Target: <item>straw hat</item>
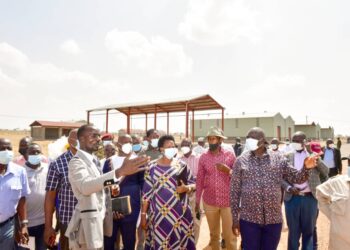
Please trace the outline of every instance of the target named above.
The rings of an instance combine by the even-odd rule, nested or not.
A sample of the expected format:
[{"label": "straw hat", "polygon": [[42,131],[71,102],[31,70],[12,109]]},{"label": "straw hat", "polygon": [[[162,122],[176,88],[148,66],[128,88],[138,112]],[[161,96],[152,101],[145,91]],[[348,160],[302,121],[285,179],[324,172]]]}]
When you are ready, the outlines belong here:
[{"label": "straw hat", "polygon": [[211,127],[208,132],[207,135],[207,137],[211,136],[215,136],[225,139],[226,139],[228,138],[224,136],[223,131],[219,128],[215,127]]}]

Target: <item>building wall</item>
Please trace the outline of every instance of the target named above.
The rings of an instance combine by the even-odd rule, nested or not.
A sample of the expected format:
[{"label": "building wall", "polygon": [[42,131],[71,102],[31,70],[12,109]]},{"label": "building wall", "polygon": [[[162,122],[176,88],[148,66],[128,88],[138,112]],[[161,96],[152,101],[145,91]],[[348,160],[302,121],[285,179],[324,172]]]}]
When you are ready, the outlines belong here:
[{"label": "building wall", "polygon": [[[259,118],[228,118],[224,120],[224,134],[231,139],[238,136],[243,138],[247,135],[248,130],[254,127],[260,127],[264,129],[267,137],[272,138],[277,135],[277,128],[274,128],[274,117],[261,117]],[[221,119],[206,119],[200,120],[200,119],[194,121],[195,134],[195,138],[201,137],[206,135],[208,131],[211,126],[216,126],[221,128]],[[284,122],[279,121],[278,124],[282,123],[282,127]]]},{"label": "building wall", "polygon": [[31,127],[31,137],[35,140],[45,140],[45,128],[41,127]]},{"label": "building wall", "polygon": [[[292,135],[295,133],[295,123],[293,119],[289,116],[285,119],[285,136],[284,141],[287,138],[291,140]],[[289,133],[289,127],[290,129],[290,136]]]},{"label": "building wall", "polygon": [[334,139],[334,132],[333,128],[321,128],[321,139],[323,140],[327,140],[329,138]]},{"label": "building wall", "polygon": [[320,128],[317,127],[317,125],[295,125],[295,131],[301,131],[305,133],[307,138],[310,139],[319,139],[318,133],[317,133],[318,131],[320,136],[321,132],[320,134]]}]

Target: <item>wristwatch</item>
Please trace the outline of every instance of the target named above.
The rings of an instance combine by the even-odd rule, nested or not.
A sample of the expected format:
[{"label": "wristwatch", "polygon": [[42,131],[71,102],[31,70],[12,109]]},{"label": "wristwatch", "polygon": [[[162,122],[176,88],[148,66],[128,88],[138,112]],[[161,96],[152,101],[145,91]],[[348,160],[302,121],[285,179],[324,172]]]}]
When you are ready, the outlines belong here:
[{"label": "wristwatch", "polygon": [[29,222],[26,218],[25,220],[20,221],[20,225],[21,227],[26,226],[27,226]]}]

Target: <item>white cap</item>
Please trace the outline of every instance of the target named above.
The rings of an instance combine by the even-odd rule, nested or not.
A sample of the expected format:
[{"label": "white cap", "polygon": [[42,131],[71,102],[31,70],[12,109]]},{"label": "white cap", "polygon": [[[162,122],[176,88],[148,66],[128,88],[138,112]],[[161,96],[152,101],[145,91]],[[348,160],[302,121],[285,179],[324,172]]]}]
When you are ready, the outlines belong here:
[{"label": "white cap", "polygon": [[203,142],[204,141],[204,137],[199,137],[197,141],[199,142]]}]

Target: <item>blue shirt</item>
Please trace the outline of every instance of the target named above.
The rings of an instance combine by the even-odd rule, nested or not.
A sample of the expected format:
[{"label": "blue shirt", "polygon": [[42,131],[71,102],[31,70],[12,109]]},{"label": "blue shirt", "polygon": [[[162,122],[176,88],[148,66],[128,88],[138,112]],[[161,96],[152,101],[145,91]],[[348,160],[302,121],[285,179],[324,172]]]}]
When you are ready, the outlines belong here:
[{"label": "blue shirt", "polygon": [[61,224],[67,225],[71,218],[75,207],[77,203],[77,201],[74,195],[70,184],[68,178],[68,165],[73,156],[73,154],[68,150],[57,158],[57,159],[50,164],[47,176],[46,191],[57,191],[58,201],[58,217]]},{"label": "blue shirt", "polygon": [[330,149],[326,148],[324,152],[324,157],[323,161],[324,161],[328,168],[335,168],[334,155],[333,149]]},{"label": "blue shirt", "polygon": [[28,183],[27,174],[25,168],[22,167],[14,163],[10,162],[4,175],[0,175],[0,223],[15,215],[17,208],[18,203],[21,197],[27,197],[30,193],[30,189]]}]

